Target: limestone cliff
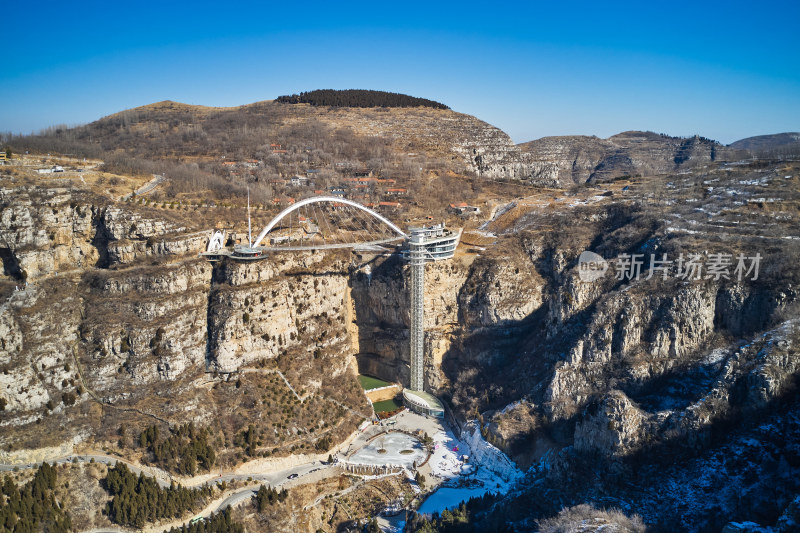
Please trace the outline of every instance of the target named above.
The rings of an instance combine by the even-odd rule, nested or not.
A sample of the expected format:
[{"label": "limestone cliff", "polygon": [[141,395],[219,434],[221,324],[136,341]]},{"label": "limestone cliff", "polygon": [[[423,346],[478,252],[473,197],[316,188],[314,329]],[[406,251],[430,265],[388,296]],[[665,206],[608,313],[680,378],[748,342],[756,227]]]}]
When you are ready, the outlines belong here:
[{"label": "limestone cliff", "polygon": [[[342,439],[361,419],[343,409],[364,409],[364,395],[359,395],[349,338],[344,323],[348,315],[347,263],[335,254],[288,255],[258,263],[213,265],[195,254],[207,244],[208,232],[197,232],[181,223],[183,215],[159,212],[130,204],[115,204],[82,192],[63,189],[31,188],[2,191],[5,276],[2,280],[3,298],[0,316],[0,426],[16,429],[4,432],[0,442],[6,451],[21,447],[34,448],[108,438],[106,424],[128,417],[137,425],[154,420],[177,424],[189,420],[235,433],[248,419],[219,420],[214,413],[242,400],[199,385],[205,376],[220,385],[231,372],[239,373],[257,363],[265,376],[279,371],[290,393],[314,405],[321,401],[339,402],[335,416],[325,406],[309,407],[329,421],[325,431]],[[298,413],[303,419],[287,431],[293,436],[311,434],[306,424],[318,424],[308,414]],[[239,409],[242,414],[257,407],[252,401]],[[278,444],[289,435],[275,434],[270,437]]]},{"label": "limestone cliff", "polygon": [[[354,318],[357,325],[357,347],[359,367],[362,372],[408,385],[410,357],[409,331],[410,315],[407,281],[407,267],[395,257],[378,263],[371,268],[369,276],[359,270],[350,279]],[[426,376],[426,386],[436,390],[440,388],[446,378],[441,372],[441,358],[449,348],[460,319],[458,300],[458,292],[468,272],[468,264],[458,261],[438,263],[426,265],[425,282],[426,299],[424,317],[426,354],[431,355],[425,360]]]},{"label": "limestone cliff", "polygon": [[523,152],[537,165],[546,171],[552,181],[562,186],[584,183],[588,181],[602,181],[624,176],[660,174],[724,158],[727,149],[716,142],[696,136],[685,139],[647,132],[632,131],[618,134],[606,139],[584,136],[546,137],[519,145]]},{"label": "limestone cliff", "polygon": [[[331,261],[322,252],[275,254],[272,261],[253,263],[226,263],[217,270],[209,301],[208,329],[209,333],[209,362],[213,371],[228,372],[262,359],[275,359],[282,353],[294,348],[310,352],[348,340],[344,325],[346,310],[347,270],[341,261]],[[333,375],[343,372],[344,368],[331,369]],[[330,269],[327,275],[316,274],[322,269]],[[342,353],[346,365],[350,354]]]}]

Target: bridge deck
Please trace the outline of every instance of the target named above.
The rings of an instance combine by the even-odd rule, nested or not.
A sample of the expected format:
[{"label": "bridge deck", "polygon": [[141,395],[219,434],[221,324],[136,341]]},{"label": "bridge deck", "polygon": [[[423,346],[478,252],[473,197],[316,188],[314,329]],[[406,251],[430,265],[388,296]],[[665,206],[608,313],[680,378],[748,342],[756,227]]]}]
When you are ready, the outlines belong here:
[{"label": "bridge deck", "polygon": [[212,252],[202,252],[200,255],[212,258],[230,257],[231,259],[248,261],[264,259],[266,253],[306,251],[332,249],[341,249],[345,248],[360,249],[375,247],[380,245],[402,240],[402,235],[388,238],[371,241],[356,243],[339,243],[299,246],[261,246],[252,248],[253,252],[258,252],[262,255],[254,256],[237,255],[234,251],[227,249],[223,249]]}]

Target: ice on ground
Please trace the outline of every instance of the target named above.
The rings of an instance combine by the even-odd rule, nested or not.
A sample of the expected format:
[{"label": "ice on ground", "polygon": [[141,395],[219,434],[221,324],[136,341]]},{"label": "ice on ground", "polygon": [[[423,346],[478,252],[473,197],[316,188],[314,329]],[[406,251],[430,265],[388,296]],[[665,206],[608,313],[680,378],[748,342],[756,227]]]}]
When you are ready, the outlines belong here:
[{"label": "ice on ground", "polygon": [[472,452],[470,462],[481,465],[481,469],[488,470],[507,483],[512,483],[518,480],[523,475],[522,471],[518,469],[515,463],[510,459],[500,450],[485,440],[481,434],[478,423],[473,421],[468,423],[462,436]]},{"label": "ice on ground", "polygon": [[439,489],[425,500],[418,510],[418,513],[423,514],[441,513],[444,509],[452,509],[458,507],[460,503],[474,497],[478,497],[492,491],[488,487],[468,488],[455,488],[445,487]]},{"label": "ice on ground", "polygon": [[[419,440],[409,435],[399,432],[389,432],[378,437],[349,457],[348,463],[364,465],[396,465],[411,469],[413,463],[420,464],[427,454]],[[402,454],[401,452],[410,450],[411,453]],[[386,453],[379,453],[382,448]]]},{"label": "ice on ground", "polygon": [[669,232],[683,232],[689,234],[696,234],[700,233],[699,231],[682,228],[671,226],[667,228],[668,233]]},{"label": "ice on ground", "polygon": [[728,350],[723,348],[719,348],[713,350],[706,356],[702,362],[709,365],[715,364],[723,361],[728,353]]},{"label": "ice on ground", "polygon": [[745,522],[731,522],[724,528],[728,531],[740,531],[744,533],[767,533],[773,530],[770,528],[765,528],[754,522],[747,521]]},{"label": "ice on ground", "polygon": [[[455,438],[449,430],[436,433],[433,437],[434,443],[434,452],[429,461],[433,475],[445,481],[445,486],[441,487],[426,499],[418,512],[425,513],[440,512],[445,509],[455,507],[462,501],[488,493],[506,493],[514,483],[522,477],[523,473],[502,451],[485,441],[481,435],[478,423],[473,421],[468,423],[463,432],[460,440]],[[466,486],[451,486],[460,484]]]},{"label": "ice on ground", "polygon": [[455,438],[451,432],[448,430],[438,432],[432,436],[434,450],[428,462],[431,468],[433,475],[441,479],[447,480],[459,476],[464,462],[459,458],[470,453],[465,446]]},{"label": "ice on ground", "polygon": [[405,526],[405,521],[400,518],[401,514],[397,516],[387,517],[381,516],[377,517],[377,521],[379,526],[384,533],[403,533]]}]

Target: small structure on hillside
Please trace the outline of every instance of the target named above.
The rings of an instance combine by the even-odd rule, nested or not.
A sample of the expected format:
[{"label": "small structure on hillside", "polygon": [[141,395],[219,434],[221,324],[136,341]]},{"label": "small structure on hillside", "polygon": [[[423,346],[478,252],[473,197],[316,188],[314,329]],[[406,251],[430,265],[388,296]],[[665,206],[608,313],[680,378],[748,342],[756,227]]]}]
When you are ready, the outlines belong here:
[{"label": "small structure on hillside", "polygon": [[40,174],[64,173],[64,168],[58,165],[54,165],[53,167],[49,168],[37,169],[36,172]]},{"label": "small structure on hillside", "polygon": [[449,210],[454,213],[463,216],[469,216],[476,215],[480,213],[480,208],[476,206],[471,206],[464,202],[454,203],[449,204]]}]

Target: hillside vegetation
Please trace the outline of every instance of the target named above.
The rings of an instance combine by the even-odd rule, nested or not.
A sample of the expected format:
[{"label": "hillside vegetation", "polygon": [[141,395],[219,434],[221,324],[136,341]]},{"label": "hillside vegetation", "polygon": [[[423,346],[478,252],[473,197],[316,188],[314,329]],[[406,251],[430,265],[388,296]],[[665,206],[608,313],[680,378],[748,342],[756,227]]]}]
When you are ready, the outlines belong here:
[{"label": "hillside vegetation", "polygon": [[439,109],[450,109],[449,107],[441,103],[430,100],[397,93],[372,90],[359,90],[355,89],[343,90],[324,89],[305,92],[298,94],[281,96],[276,99],[277,102],[294,104],[305,103],[317,106],[356,107],[429,107]]},{"label": "hillside vegetation", "polygon": [[[166,188],[154,192],[172,199],[195,200],[245,198],[248,185],[254,202],[263,203],[286,196],[301,198],[358,173],[397,180],[397,187],[421,186],[431,174],[443,175],[447,169],[460,174],[473,174],[477,167],[465,146],[491,146],[500,142],[505,148],[517,150],[506,134],[472,117],[433,107],[394,107],[362,108],[295,105],[267,101],[234,108],[209,108],[166,101],[121,112],[77,128],[53,127],[36,135],[10,138],[8,142],[15,153],[66,153],[78,157],[104,160],[102,169],[110,173],[147,176],[159,173],[169,179]],[[301,190],[290,190],[281,182],[297,175],[312,178],[313,185]]]}]

